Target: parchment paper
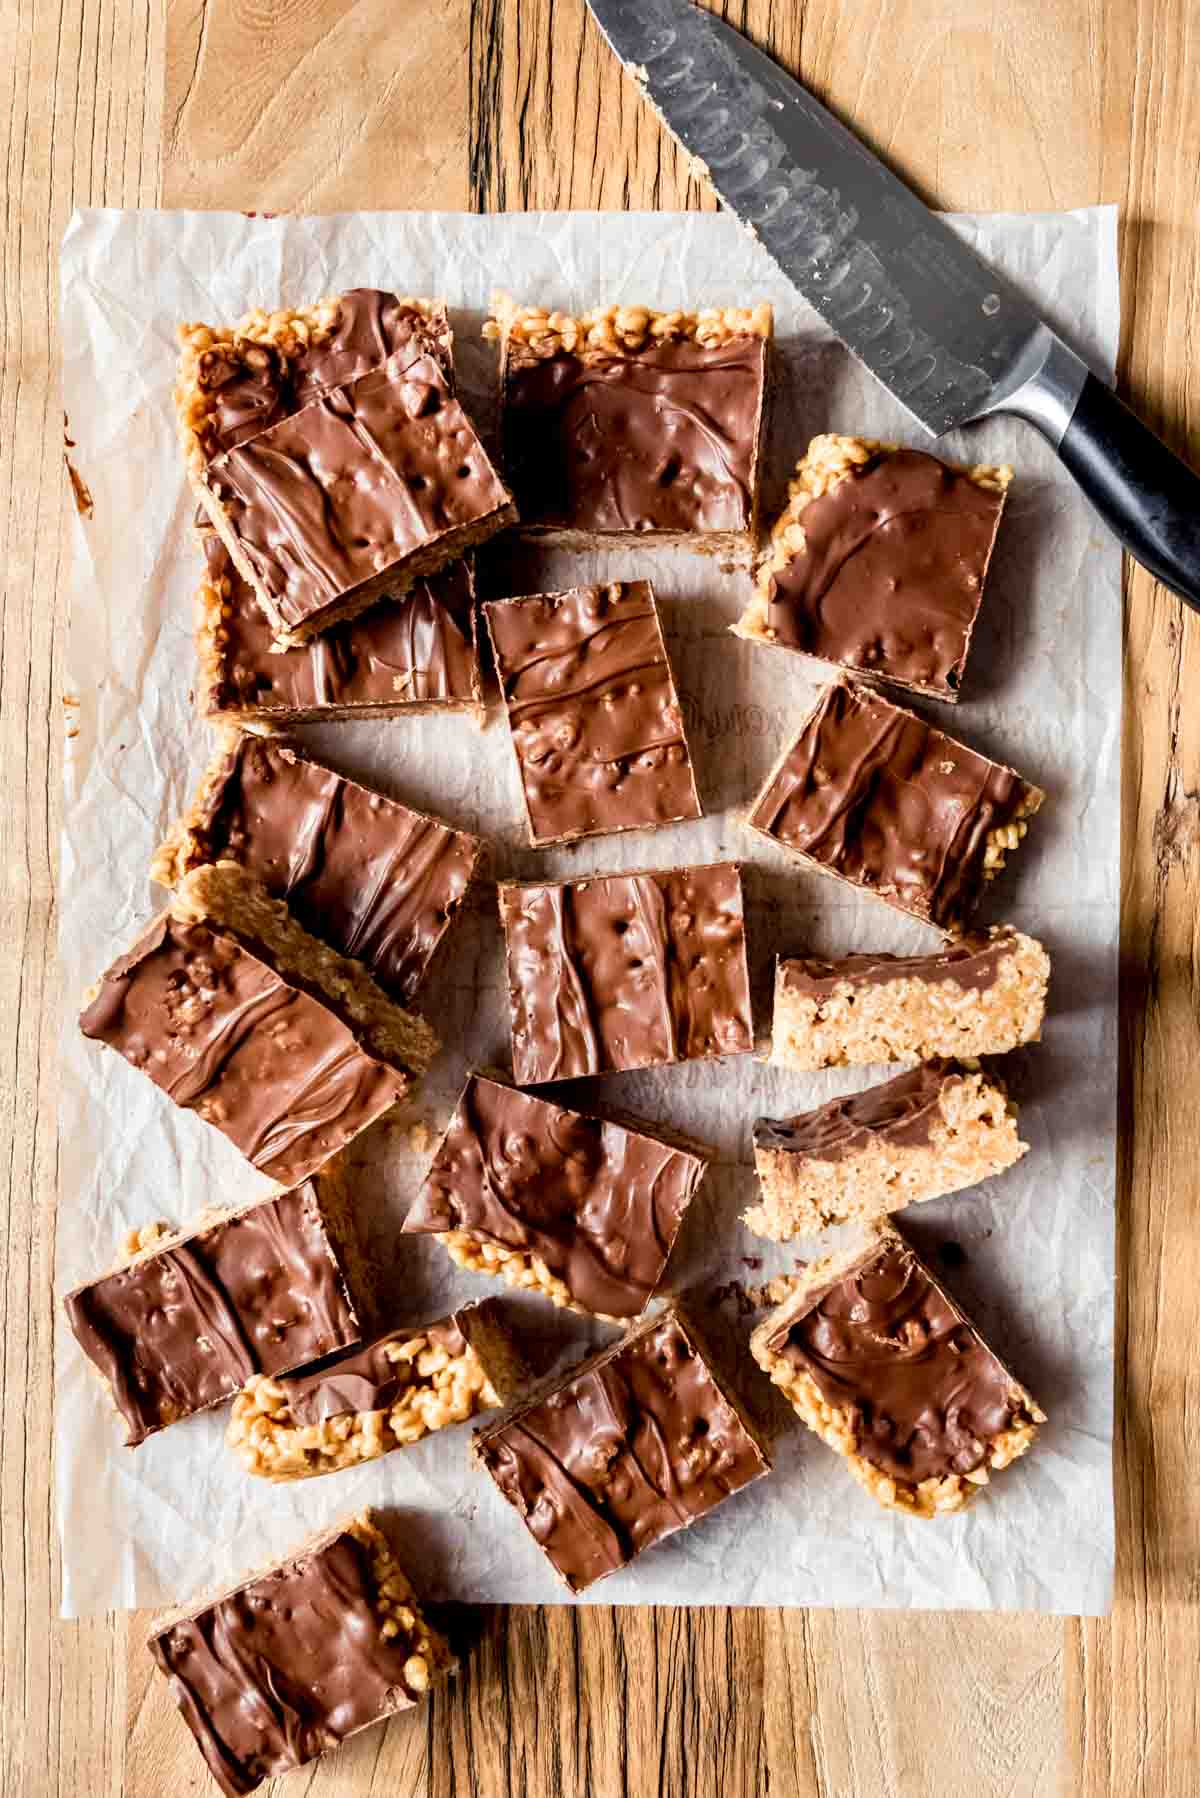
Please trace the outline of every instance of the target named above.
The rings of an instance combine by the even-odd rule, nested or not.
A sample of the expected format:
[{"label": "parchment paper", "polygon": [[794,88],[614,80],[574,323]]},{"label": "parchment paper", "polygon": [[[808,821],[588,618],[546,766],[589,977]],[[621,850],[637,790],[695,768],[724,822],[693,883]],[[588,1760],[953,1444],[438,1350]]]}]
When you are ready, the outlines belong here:
[{"label": "parchment paper", "polygon": [[[192,596],[199,570],[170,409],[177,319],[232,319],[251,303],[297,302],[362,284],[446,295],[455,311],[461,381],[470,402],[488,412],[494,363],[477,330],[492,285],[575,309],[606,299],[682,306],[773,301],[779,364],[768,475],[772,505],[811,432],[831,428],[918,443],[918,429],[838,346],[732,218],[709,215],[353,215],[313,218],[94,211],[75,214],[63,245],[64,383],[73,459],[96,502],[92,519],[76,522],[69,693],[60,927],[65,983],[57,1291],[105,1268],[128,1227],[158,1217],[189,1219],[204,1202],[242,1202],[269,1188],[221,1137],[171,1102],[117,1055],[82,1040],[73,1022],[81,994],[161,900],[145,874],[151,851],[189,794],[208,747],[190,704]],[[1007,1060],[1031,1154],[997,1181],[904,1214],[906,1226],[1051,1417],[1035,1451],[964,1516],[927,1524],[886,1514],[853,1484],[838,1459],[792,1419],[748,1360],[741,1381],[780,1432],[773,1475],[591,1593],[594,1602],[1013,1608],[1096,1614],[1109,1606],[1112,1563],[1111,1437],[1120,625],[1119,553],[1041,440],[1019,424],[989,423],[945,444],[948,454],[1017,468],[960,707],[926,710],[1044,786],[1049,803],[988,902],[989,920],[1009,919],[1045,940],[1055,961],[1044,1042]],[[529,877],[744,857],[757,1025],[766,1034],[774,953],[930,946],[930,932],[775,853],[737,820],[822,679],[816,665],[730,637],[748,578],[704,556],[627,555],[517,558],[490,573],[497,591],[526,592],[583,577],[652,574],[661,601],[707,818],[694,824],[539,853],[523,847],[518,788],[504,728],[493,710],[483,733],[461,716],[322,726],[302,734],[339,766],[493,839],[497,873]],[[568,1602],[519,1520],[467,1461],[469,1430],[448,1431],[358,1471],[277,1488],[244,1476],[223,1447],[224,1412],[193,1418],[132,1451],[65,1325],[57,1327],[57,1466],[65,1615],[178,1599],[275,1556],[316,1526],[365,1502],[405,1507],[413,1568],[429,1595],[477,1601]],[[736,1222],[755,1192],[748,1129],[755,1113],[785,1115],[884,1074],[788,1075],[746,1058],[576,1083],[573,1098],[601,1097],[704,1138],[719,1151],[671,1263],[675,1285],[703,1284],[711,1323],[744,1334],[732,1285],[755,1286],[814,1251],[811,1243],[773,1249]],[[1068,214],[961,218],[954,224],[1035,297],[1105,377],[1119,337],[1114,208]],[[408,1117],[442,1126],[470,1063],[509,1063],[499,934],[490,887],[478,894],[423,998],[447,1046]],[[418,1321],[490,1286],[455,1273],[436,1246],[396,1235],[427,1161],[403,1128],[378,1128],[358,1144],[347,1172],[390,1270],[398,1318]],[[527,1303],[544,1355],[571,1358],[590,1338],[580,1320]]]}]

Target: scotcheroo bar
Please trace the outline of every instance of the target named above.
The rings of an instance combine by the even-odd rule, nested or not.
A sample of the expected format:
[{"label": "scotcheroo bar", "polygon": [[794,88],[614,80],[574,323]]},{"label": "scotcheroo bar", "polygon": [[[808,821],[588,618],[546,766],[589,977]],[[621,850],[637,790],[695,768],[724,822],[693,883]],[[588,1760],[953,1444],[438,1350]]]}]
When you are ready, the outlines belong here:
[{"label": "scotcheroo bar", "polygon": [[771,1062],[807,1072],[835,1066],[974,1057],[1004,1052],[1040,1038],[1051,961],[1039,942],[1007,926],[987,932],[969,935],[929,955],[901,957],[881,952],[852,954],[827,961],[813,957],[779,958],[776,968]]},{"label": "scotcheroo bar", "polygon": [[773,526],[770,549],[757,571],[755,597],[735,628],[737,633],[949,701],[958,700],[991,555],[1012,472],[1008,466],[957,468],[923,452],[851,437],[815,437],[797,468],[786,509]]},{"label": "scotcheroo bar", "polygon": [[83,1034],[116,1049],[183,1108],[192,1110],[227,1136],[249,1161],[282,1183],[298,1183],[406,1095],[438,1048],[429,1026],[388,999],[364,968],[311,938],[250,874],[233,863],[197,868],[183,879],[168,908],[93,989],[79,1023]]},{"label": "scotcheroo bar", "polygon": [[956,935],[966,928],[985,887],[1026,832],[1028,818],[1038,811],[1045,795],[1012,770],[972,750],[861,684],[843,678],[829,686],[766,782],[748,817],[750,826],[824,872]]},{"label": "scotcheroo bar", "polygon": [[754,1126],[755,1157],[762,1201],[745,1213],[745,1222],[760,1234],[782,1242],[797,1234],[815,1233],[836,1222],[872,1220],[907,1206],[969,1187],[1013,1165],[1028,1149],[1018,1138],[1015,1109],[996,1077],[943,1062],[928,1062],[887,1082],[786,1120],[757,1119]]},{"label": "scotcheroo bar", "polygon": [[517,498],[522,531],[575,550],[611,547],[616,540],[719,551],[746,550],[756,531],[760,455],[772,321],[770,306],[662,312],[639,306],[596,308],[576,317],[496,296],[486,334],[501,340],[501,407],[505,466]]},{"label": "scotcheroo bar", "polygon": [[621,1339],[476,1433],[475,1454],[568,1588],[577,1593],[629,1563],[638,1553],[702,1519],[726,1498],[769,1471],[770,1464],[754,1425],[708,1361],[692,1320],[671,1306],[648,1317]]},{"label": "scotcheroo bar", "polygon": [[705,1172],[706,1160],[695,1148],[661,1138],[653,1126],[580,1113],[481,1074],[471,1074],[403,1229],[407,1233],[435,1233],[456,1264],[550,1298],[557,1305],[617,1320],[637,1316],[659,1286],[687,1208]]},{"label": "scotcheroo bar", "polygon": [[355,1466],[513,1400],[529,1379],[492,1298],[428,1323],[401,1327],[322,1363],[319,1368],[279,1377],[264,1374],[250,1379],[234,1400],[226,1442],[247,1473],[278,1482],[317,1476]]},{"label": "scotcheroo bar", "polygon": [[173,888],[196,867],[225,860],[237,862],[286,904],[299,923],[338,952],[362,962],[384,991],[405,1002],[413,999],[446,932],[462,904],[482,853],[481,840],[345,778],[284,738],[229,730],[204,775],[190,810],[175,825],[151,862],[152,879]]},{"label": "scotcheroo bar", "polygon": [[250,313],[233,329],[196,324],[182,326],[177,407],[188,470],[197,498],[271,622],[278,644],[290,648],[361,612],[386,593],[395,596],[515,520],[514,509],[453,389],[451,338],[443,305],[367,290],[357,290],[300,312]]},{"label": "scotcheroo bar", "polygon": [[160,1225],[134,1234],[129,1255],[112,1270],[65,1295],[64,1304],[71,1330],[102,1378],[128,1429],[127,1446],[134,1446],[176,1421],[227,1400],[252,1378],[279,1375],[355,1343],[361,1335],[355,1303],[369,1298],[350,1219],[337,1195],[308,1181],[294,1190],[240,1209],[211,1212],[191,1231],[168,1232]]},{"label": "scotcheroo bar", "polygon": [[1045,1414],[989,1348],[902,1236],[888,1225],[877,1225],[851,1251],[811,1264],[787,1300],[758,1327],[751,1340],[752,1353],[809,1428],[846,1460],[852,1474],[880,1504],[926,1519],[962,1509],[998,1471],[1028,1451]]},{"label": "scotcheroo bar", "polygon": [[372,1512],[366,1511],[319,1532],[282,1560],[236,1586],[181,1607],[155,1620],[147,1643],[219,1788],[230,1798],[253,1792],[265,1779],[307,1764],[359,1731],[420,1703],[456,1666],[450,1647],[424,1616],[416,1594]]}]

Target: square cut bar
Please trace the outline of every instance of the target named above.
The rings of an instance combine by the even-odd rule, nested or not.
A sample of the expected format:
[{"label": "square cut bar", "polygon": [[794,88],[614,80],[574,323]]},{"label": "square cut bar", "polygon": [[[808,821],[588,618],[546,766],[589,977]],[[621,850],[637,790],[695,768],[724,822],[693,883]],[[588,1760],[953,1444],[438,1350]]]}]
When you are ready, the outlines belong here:
[{"label": "square cut bar", "polygon": [[823,436],[813,439],[791,485],[789,503],[773,527],[769,551],[757,569],[755,595],[734,632],[948,701],[957,701],[995,539],[1012,474],[1009,466],[957,468],[921,451],[849,437]]},{"label": "square cut bar", "polygon": [[998,873],[1027,830],[1026,820],[1039,810],[1045,795],[1010,769],[974,751],[862,685],[843,678],[825,689],[794,742],[785,752],[757,798],[748,819],[750,826],[821,870],[956,935],[965,930],[988,881]]},{"label": "square cut bar", "polygon": [[353,1467],[513,1400],[530,1380],[501,1318],[501,1305],[488,1298],[428,1324],[402,1326],[324,1362],[320,1367],[282,1377],[253,1376],[234,1400],[226,1443],[247,1473],[276,1482],[312,1477]]},{"label": "square cut bar", "polygon": [[1016,1113],[1001,1082],[989,1074],[933,1060],[874,1087],[786,1120],[756,1119],[754,1126],[755,1159],[762,1195],[760,1204],[745,1212],[745,1222],[759,1234],[781,1241],[846,1221],[875,1219],[906,1206],[967,1188],[1010,1167],[1028,1151],[1017,1134]]},{"label": "square cut bar", "polygon": [[389,1000],[363,967],[317,942],[292,919],[285,906],[236,864],[222,863],[194,870],[184,878],[167,908],[92,989],[79,1022],[84,1035],[116,1049],[184,1109],[192,1110],[227,1136],[248,1160],[281,1183],[297,1183],[408,1094],[439,1046],[427,1025]]},{"label": "square cut bar", "polygon": [[568,591],[493,602],[484,607],[523,792],[531,843],[539,846],[593,834],[650,827],[701,816],[679,702],[649,581],[578,587]]},{"label": "square cut bar", "polygon": [[171,1232],[158,1225],[134,1234],[131,1254],[107,1273],[69,1292],[63,1301],[71,1330],[99,1373],[128,1428],[127,1446],[136,1446],[169,1424],[227,1400],[254,1377],[280,1375],[360,1340],[357,1306],[369,1297],[348,1212],[332,1192],[307,1180],[301,1187],[241,1209],[209,1212],[193,1229]]},{"label": "square cut bar", "polygon": [[196,867],[222,861],[236,861],[286,904],[299,923],[338,952],[362,962],[385,992],[404,1002],[413,999],[444,936],[462,904],[484,849],[481,839],[407,807],[336,773],[284,738],[230,729],[203,776],[191,808],[174,826],[151,862],[152,879],[174,888]]},{"label": "square cut bar", "polygon": [[648,1316],[618,1341],[476,1433],[474,1455],[519,1515],[563,1582],[575,1594],[628,1564],[638,1553],[700,1520],[725,1499],[769,1471],[770,1463],[755,1426],[710,1363],[691,1319],[672,1306]]},{"label": "square cut bar", "polygon": [[759,472],[772,318],[770,306],[663,313],[640,307],[597,308],[575,318],[496,295],[486,334],[501,339],[501,409],[505,466],[517,499],[522,531],[575,550],[609,547],[621,539],[716,552],[749,550],[757,527]]},{"label": "square cut bar", "polygon": [[307,1764],[359,1731],[417,1705],[456,1668],[449,1645],[424,1616],[418,1599],[374,1513],[367,1511],[327,1527],[269,1568],[236,1585],[165,1614],[154,1621],[147,1644],[219,1788],[229,1798],[242,1798],[269,1778]]},{"label": "square cut bar", "polygon": [[962,1509],[991,1478],[1029,1449],[1045,1414],[987,1345],[902,1236],[888,1225],[876,1225],[854,1249],[811,1264],[787,1300],[756,1329],[751,1339],[752,1354],[809,1428],[847,1460],[851,1473],[880,1504],[925,1519]]},{"label": "square cut bar", "polygon": [[771,1062],[807,1072],[838,1066],[974,1057],[1004,1052],[1040,1038],[1050,969],[1049,957],[1040,943],[1008,926],[968,935],[929,955],[902,957],[882,952],[850,954],[833,960],[805,957],[777,959]]},{"label": "square cut bar", "polygon": [[204,325],[182,326],[177,406],[189,474],[198,499],[263,608],[282,647],[292,647],[365,609],[384,594],[398,595],[515,519],[513,505],[454,391],[450,333],[443,306],[360,290],[306,311],[248,315],[232,332]]},{"label": "square cut bar", "polygon": [[482,693],[475,634],[473,557],[466,556],[430,576],[417,579],[400,598],[384,598],[362,613],[293,649],[277,649],[273,630],[252,589],[235,567],[224,543],[212,528],[199,532],[206,568],[196,595],[197,705],[202,714],[213,719],[286,723],[378,717],[447,709],[482,711]]},{"label": "square cut bar", "polygon": [[471,1075],[404,1226],[404,1233],[436,1233],[456,1264],[547,1296],[557,1305],[617,1320],[639,1315],[657,1290],[686,1210],[706,1170],[706,1157],[630,1120],[582,1114],[478,1073]]},{"label": "square cut bar", "polygon": [[597,876],[573,882],[499,886],[500,914],[505,933],[515,1080],[521,1085],[752,1051],[753,1043],[741,883],[737,863],[721,863],[673,869]]}]

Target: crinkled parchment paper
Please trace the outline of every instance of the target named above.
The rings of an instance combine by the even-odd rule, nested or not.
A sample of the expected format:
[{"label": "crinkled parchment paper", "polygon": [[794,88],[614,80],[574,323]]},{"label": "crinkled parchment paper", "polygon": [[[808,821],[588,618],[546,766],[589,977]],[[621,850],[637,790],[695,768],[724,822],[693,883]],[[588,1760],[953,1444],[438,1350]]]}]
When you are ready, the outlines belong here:
[{"label": "crinkled parchment paper", "polygon": [[[486,414],[493,365],[477,331],[492,285],[576,309],[603,300],[691,306],[769,298],[776,306],[778,371],[768,482],[773,504],[809,434],[830,428],[918,442],[917,428],[836,343],[732,218],[710,215],[353,215],[313,218],[91,211],[75,215],[62,250],[64,385],[73,459],[96,502],[92,518],[76,521],[62,870],[61,949],[65,971],[57,1291],[104,1267],[129,1226],[267,1190],[224,1139],[170,1102],[117,1055],[83,1041],[73,1023],[80,995],[160,901],[145,873],[151,850],[188,795],[208,747],[190,704],[192,595],[199,570],[170,407],[177,319],[230,320],[252,303],[300,302],[359,284],[446,295],[456,313],[462,387]],[[882,1513],[851,1481],[836,1457],[777,1409],[770,1387],[747,1360],[743,1383],[781,1428],[772,1476],[593,1592],[594,1601],[1105,1610],[1112,1572],[1111,1439],[1120,629],[1120,556],[1052,455],[1028,428],[996,421],[946,443],[948,453],[1017,467],[961,703],[948,725],[1043,785],[1049,803],[987,905],[1047,942],[1055,969],[1045,1041],[1007,1062],[1032,1153],[988,1186],[909,1212],[906,1225],[1051,1417],[1037,1448],[967,1514],[930,1524]],[[482,733],[463,716],[324,726],[302,734],[342,768],[492,838],[497,873],[552,875],[743,857],[758,1025],[766,1032],[773,953],[920,946],[930,933],[798,866],[744,829],[738,815],[809,704],[820,677],[815,665],[731,638],[747,577],[703,556],[520,557],[492,577],[521,592],[583,576],[652,574],[661,601],[707,816],[697,823],[541,853],[522,846],[519,796],[503,723],[493,713]],[[430,1594],[479,1601],[564,1602],[564,1593],[511,1510],[467,1462],[468,1430],[449,1431],[355,1472],[278,1488],[244,1477],[223,1448],[224,1414],[200,1415],[132,1451],[67,1328],[57,1329],[57,1468],[66,1614],[174,1600],[272,1557],[328,1518],[365,1503],[402,1504],[419,1539],[411,1558]],[[790,1269],[809,1244],[777,1249],[748,1235],[736,1219],[755,1191],[748,1136],[753,1114],[793,1112],[882,1073],[806,1078],[744,1059],[578,1083],[580,1103],[596,1094],[710,1141],[718,1157],[687,1222],[671,1271],[676,1284],[704,1283],[709,1320],[737,1333],[737,1292]],[[955,225],[1038,300],[1101,373],[1109,373],[1119,334],[1114,212],[962,218]],[[508,1061],[500,944],[491,889],[481,890],[423,998],[447,1046],[409,1115],[437,1132],[471,1063]],[[419,1320],[488,1287],[397,1230],[428,1157],[395,1125],[363,1138],[345,1170],[388,1266],[399,1318]],[[546,1355],[586,1345],[580,1321],[527,1304]]]}]

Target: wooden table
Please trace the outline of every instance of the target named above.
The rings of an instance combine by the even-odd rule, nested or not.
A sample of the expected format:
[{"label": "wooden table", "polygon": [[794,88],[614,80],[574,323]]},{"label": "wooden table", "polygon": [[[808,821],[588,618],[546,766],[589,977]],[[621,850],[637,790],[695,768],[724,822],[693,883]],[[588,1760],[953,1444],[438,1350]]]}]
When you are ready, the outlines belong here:
[{"label": "wooden table", "polygon": [[[73,204],[328,210],[344,207],[661,207],[710,204],[617,69],[576,0],[169,0],[165,18],[155,0],[0,0],[5,245],[0,293],[0,563],[6,572],[2,645],[0,1095],[6,1200],[0,1232],[0,1355],[7,1400],[0,1418],[0,1798],[86,1793],[159,1798],[212,1790],[142,1646],[139,1617],[58,1623],[50,1434],[57,993],[53,958],[62,699],[64,480],[54,300],[56,247]],[[1200,1576],[1200,1376],[1195,1372],[1200,1236],[1200,624],[1138,569],[1129,569],[1126,602],[1120,1284],[1118,1297],[1117,1601],[1110,1620],[774,1611],[485,1610],[464,1676],[425,1712],[360,1738],[316,1770],[269,1789],[297,1795],[481,1794],[485,1798],[794,1794],[889,1798],[1075,1793],[1190,1798],[1200,1789],[1196,1611]],[[1200,458],[1200,6],[1183,0],[731,0],[726,13],[835,104],[938,204],[966,208],[1057,208],[1114,200],[1122,205],[1123,383],[1158,430]]]}]

